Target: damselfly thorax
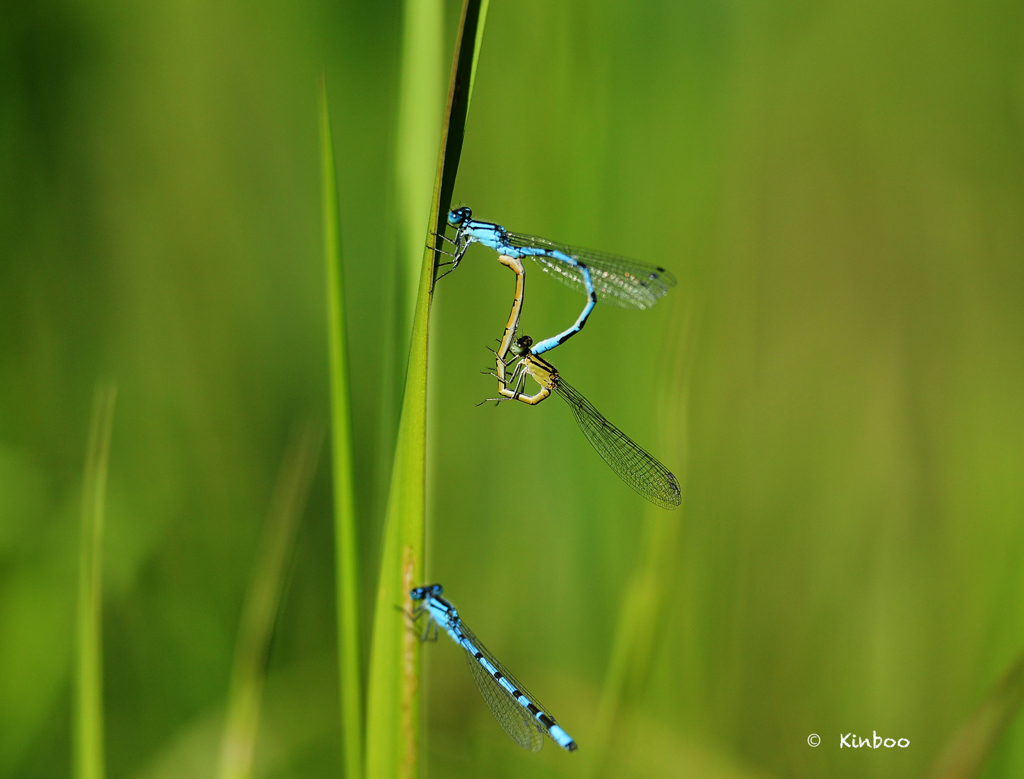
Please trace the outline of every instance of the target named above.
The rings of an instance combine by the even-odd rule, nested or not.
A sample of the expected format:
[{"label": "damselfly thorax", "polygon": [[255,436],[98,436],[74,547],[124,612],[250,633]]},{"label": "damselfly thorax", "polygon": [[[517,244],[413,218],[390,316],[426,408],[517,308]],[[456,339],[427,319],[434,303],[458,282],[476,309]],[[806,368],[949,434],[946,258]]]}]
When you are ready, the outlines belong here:
[{"label": "damselfly thorax", "polygon": [[[543,358],[530,352],[533,339],[527,334],[516,339],[510,349],[513,367],[511,374],[506,377],[502,376],[504,362],[498,358],[499,394],[506,398],[514,399],[534,406],[548,397],[558,387],[560,379],[557,369]],[[540,387],[539,391],[531,395],[524,394],[525,381],[527,377],[532,378]]]}]

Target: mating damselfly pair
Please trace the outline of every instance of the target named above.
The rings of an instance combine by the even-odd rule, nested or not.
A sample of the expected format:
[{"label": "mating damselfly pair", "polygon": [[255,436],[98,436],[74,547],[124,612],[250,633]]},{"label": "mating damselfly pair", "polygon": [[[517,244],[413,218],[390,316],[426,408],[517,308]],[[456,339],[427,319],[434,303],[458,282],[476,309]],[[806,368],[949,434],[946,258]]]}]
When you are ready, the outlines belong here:
[{"label": "mating damselfly pair", "polygon": [[[620,478],[645,498],[664,508],[675,508],[681,504],[681,493],[677,479],[668,469],[610,422],[542,356],[580,332],[598,301],[628,308],[645,309],[654,305],[677,282],[667,270],[615,255],[575,247],[509,231],[497,224],[475,220],[469,207],[460,207],[449,212],[448,223],[457,229],[454,240],[442,235],[436,236],[451,244],[453,251],[441,252],[451,257],[449,272],[458,267],[470,245],[477,242],[499,253],[499,262],[516,273],[516,290],[512,310],[498,349],[495,375],[499,384],[499,397],[490,400],[516,400],[535,406],[555,393],[566,402],[591,445]],[[529,336],[516,337],[525,294],[525,270],[522,263],[523,257],[530,257],[555,278],[587,295],[587,303],[574,324],[559,334],[536,342]],[[526,395],[523,384],[528,377],[541,386],[538,392]],[[511,375],[506,370],[514,363]]]}]

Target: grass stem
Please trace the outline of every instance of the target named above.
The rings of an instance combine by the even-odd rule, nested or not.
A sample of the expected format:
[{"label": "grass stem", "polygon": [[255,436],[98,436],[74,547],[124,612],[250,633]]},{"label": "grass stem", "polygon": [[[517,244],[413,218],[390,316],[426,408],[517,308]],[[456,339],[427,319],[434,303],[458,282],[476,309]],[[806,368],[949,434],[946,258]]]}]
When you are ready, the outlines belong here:
[{"label": "grass stem", "polygon": [[363,770],[363,703],[362,698],[358,547],[359,539],[354,492],[352,428],[338,189],[325,80],[321,75],[319,102],[324,238],[327,288],[331,421],[331,444],[334,511],[339,680],[344,776],[348,779],[361,779]]},{"label": "grass stem", "polygon": [[[425,488],[427,357],[430,306],[438,256],[429,233],[423,236],[425,248],[422,256],[401,414],[386,516],[370,658],[367,712],[366,779],[413,779],[420,773],[420,647],[396,607],[410,608],[409,589],[422,580],[425,537]],[[480,0],[465,0],[456,43],[428,224],[429,231],[442,229],[452,198],[465,129],[476,50],[481,38],[478,32],[483,22]]]},{"label": "grass stem", "polygon": [[103,689],[102,614],[102,553],[107,479],[116,387],[111,384],[99,384],[95,390],[84,472],[77,617],[77,670],[75,690],[74,755],[74,776],[78,779],[105,779]]}]

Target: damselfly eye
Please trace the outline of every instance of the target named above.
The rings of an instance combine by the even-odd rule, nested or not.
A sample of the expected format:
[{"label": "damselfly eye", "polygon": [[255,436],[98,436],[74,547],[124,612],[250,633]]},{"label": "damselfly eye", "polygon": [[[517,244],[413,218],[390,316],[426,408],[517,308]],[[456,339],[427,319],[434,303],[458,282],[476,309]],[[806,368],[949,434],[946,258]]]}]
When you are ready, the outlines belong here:
[{"label": "damselfly eye", "polygon": [[454,209],[450,211],[447,220],[449,224],[456,227],[460,226],[470,219],[472,213],[470,208],[465,206]]},{"label": "damselfly eye", "polygon": [[414,600],[422,600],[431,595],[440,595],[443,591],[443,587],[439,584],[432,584],[415,588],[410,591],[410,597]]}]

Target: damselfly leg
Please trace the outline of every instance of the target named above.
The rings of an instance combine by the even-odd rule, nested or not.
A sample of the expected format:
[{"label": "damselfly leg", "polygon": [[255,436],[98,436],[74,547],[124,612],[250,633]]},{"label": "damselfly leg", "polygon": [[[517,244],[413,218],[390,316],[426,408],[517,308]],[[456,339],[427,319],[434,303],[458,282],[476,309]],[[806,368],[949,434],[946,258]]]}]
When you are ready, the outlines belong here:
[{"label": "damselfly leg", "polygon": [[[415,635],[422,642],[430,641],[432,642],[437,640],[439,634],[437,624],[429,615],[429,611],[425,605],[419,604],[410,611],[396,604],[394,608],[402,613],[408,621],[406,628]],[[428,615],[422,631],[417,629],[416,624],[424,615]],[[433,636],[430,635],[433,630]]]}]

